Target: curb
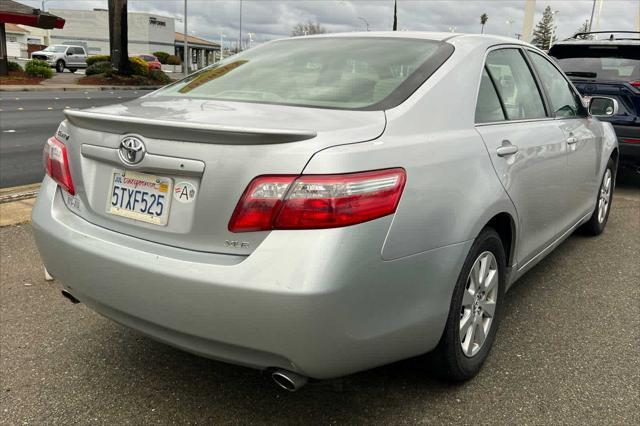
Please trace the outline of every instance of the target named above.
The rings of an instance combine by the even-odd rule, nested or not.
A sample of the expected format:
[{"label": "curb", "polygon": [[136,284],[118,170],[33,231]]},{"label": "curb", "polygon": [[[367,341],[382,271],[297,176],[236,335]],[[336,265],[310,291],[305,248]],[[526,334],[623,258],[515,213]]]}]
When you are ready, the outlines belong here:
[{"label": "curb", "polygon": [[37,92],[60,91],[91,91],[124,90],[156,90],[165,86],[94,86],[88,85],[84,86],[80,85],[43,86],[35,85],[31,86],[25,85],[2,85],[0,88],[0,92]]},{"label": "curb", "polygon": [[40,183],[33,184],[0,189],[0,204],[10,203],[10,202],[29,199],[36,197],[39,191],[40,187]]},{"label": "curb", "polygon": [[0,228],[29,222],[31,217],[31,212],[36,200],[37,195],[40,187],[40,183],[34,184],[0,189]]}]

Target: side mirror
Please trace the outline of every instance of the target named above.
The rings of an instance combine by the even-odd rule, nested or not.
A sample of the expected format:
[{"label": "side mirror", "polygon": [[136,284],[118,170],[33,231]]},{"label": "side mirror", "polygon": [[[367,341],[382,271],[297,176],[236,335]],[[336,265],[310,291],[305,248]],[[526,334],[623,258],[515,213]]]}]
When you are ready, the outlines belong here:
[{"label": "side mirror", "polygon": [[589,99],[589,113],[594,116],[607,117],[617,115],[619,108],[618,101],[612,98],[595,96]]}]

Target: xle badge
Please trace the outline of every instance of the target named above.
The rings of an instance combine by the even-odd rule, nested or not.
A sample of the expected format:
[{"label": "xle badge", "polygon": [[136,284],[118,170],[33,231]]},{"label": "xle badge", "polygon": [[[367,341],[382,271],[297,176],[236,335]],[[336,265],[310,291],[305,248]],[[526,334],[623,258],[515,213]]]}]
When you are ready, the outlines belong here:
[{"label": "xle badge", "polygon": [[181,182],[176,184],[174,188],[174,199],[182,203],[192,203],[196,196],[196,189],[194,185],[188,182]]}]

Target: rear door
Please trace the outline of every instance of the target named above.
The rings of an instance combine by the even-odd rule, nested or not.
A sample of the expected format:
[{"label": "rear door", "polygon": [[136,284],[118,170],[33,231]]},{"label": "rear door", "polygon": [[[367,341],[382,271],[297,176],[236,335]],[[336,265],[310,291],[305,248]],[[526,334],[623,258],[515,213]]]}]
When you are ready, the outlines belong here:
[{"label": "rear door", "polygon": [[476,110],[476,128],[484,141],[497,174],[518,212],[519,231],[515,255],[519,264],[525,264],[554,240],[566,219],[565,181],[566,175],[566,147],[565,136],[548,113],[540,90],[522,51],[518,48],[502,47],[489,51],[482,75]]},{"label": "rear door", "polygon": [[580,96],[557,68],[547,58],[529,49],[527,52],[537,72],[543,88],[546,92],[552,112],[557,124],[566,137],[567,149],[567,187],[566,200],[570,211],[569,222],[565,223],[563,228],[568,229],[592,209],[599,180],[599,173],[600,157],[602,141],[598,123],[594,120],[588,118],[588,113],[581,100]]}]

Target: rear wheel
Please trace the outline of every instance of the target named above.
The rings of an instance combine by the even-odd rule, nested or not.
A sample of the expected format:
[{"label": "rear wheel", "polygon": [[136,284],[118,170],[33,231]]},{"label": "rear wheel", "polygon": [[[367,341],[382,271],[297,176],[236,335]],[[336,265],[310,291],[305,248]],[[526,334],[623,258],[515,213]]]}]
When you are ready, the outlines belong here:
[{"label": "rear wheel", "polygon": [[504,294],[506,261],[504,249],[500,238],[496,231],[490,228],[485,228],[476,239],[468,255],[456,284],[444,333],[438,345],[431,355],[431,371],[437,377],[448,380],[459,381],[470,379],[477,374],[486,358],[494,341],[500,317],[502,300]]},{"label": "rear wheel", "polygon": [[599,235],[603,232],[607,222],[610,210],[615,181],[615,165],[612,159],[609,158],[601,183],[598,193],[596,206],[588,222],[587,222],[581,227],[581,231],[588,235],[595,236]]},{"label": "rear wheel", "polygon": [[64,61],[62,60],[58,60],[56,63],[56,70],[58,73],[62,73],[64,71],[65,65]]}]

